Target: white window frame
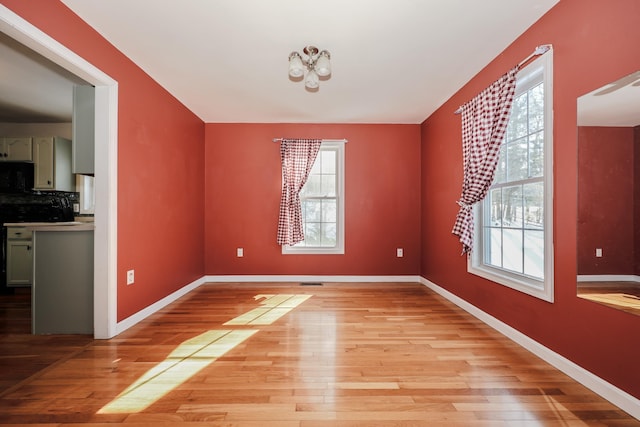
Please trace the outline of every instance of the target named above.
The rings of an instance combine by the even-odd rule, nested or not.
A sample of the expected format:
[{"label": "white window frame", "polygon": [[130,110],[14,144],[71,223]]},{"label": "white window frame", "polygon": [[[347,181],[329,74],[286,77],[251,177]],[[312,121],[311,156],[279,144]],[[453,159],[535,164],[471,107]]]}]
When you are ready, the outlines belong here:
[{"label": "white window frame", "polygon": [[94,215],[95,211],[95,192],[94,177],[92,176],[80,174],[76,174],[76,189],[79,194],[79,214],[84,215]]},{"label": "white window frame", "polygon": [[468,272],[527,294],[549,302],[554,302],[554,262],[553,233],[553,97],[552,66],[553,62],[552,49],[519,71],[517,78],[516,96],[530,87],[527,81],[540,70],[543,74],[544,102],[544,244],[544,279],[540,280],[532,277],[491,266],[484,263],[484,250],[486,246],[483,237],[483,211],[484,201],[477,203],[474,209],[474,247],[468,259]]},{"label": "white window frame", "polygon": [[336,205],[337,213],[336,236],[336,245],[332,247],[291,246],[287,245],[282,245],[282,254],[344,254],[345,252],[345,195],[345,146],[346,140],[323,140],[321,145],[320,150],[335,150],[337,155],[337,186]]}]

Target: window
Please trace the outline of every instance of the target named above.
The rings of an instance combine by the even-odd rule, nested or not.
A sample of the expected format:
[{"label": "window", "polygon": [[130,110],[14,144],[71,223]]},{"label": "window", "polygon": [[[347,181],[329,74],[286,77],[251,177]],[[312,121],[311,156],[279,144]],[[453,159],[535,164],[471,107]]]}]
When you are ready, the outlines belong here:
[{"label": "window", "polygon": [[501,146],[499,160],[493,182],[485,199],[476,205],[474,246],[469,264],[469,271],[496,282],[548,301],[553,302],[552,199],[552,97],[551,75],[552,55],[549,51],[520,71],[517,77],[516,92],[505,138]]},{"label": "window", "polygon": [[323,141],[316,159],[307,181],[300,194],[301,200],[304,232],[305,240],[293,246],[283,246],[281,251],[285,254],[299,253],[316,254],[344,254],[344,141]]},{"label": "window", "polygon": [[95,192],[94,177],[92,176],[77,174],[76,177],[76,188],[79,194],[79,214],[84,215],[88,214],[93,215],[95,211]]}]

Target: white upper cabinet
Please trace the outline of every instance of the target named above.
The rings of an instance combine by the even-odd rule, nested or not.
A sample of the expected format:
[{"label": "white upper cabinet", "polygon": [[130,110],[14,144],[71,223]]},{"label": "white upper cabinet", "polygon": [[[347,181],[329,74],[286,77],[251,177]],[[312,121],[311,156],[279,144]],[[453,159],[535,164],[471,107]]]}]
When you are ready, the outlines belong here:
[{"label": "white upper cabinet", "polygon": [[75,191],[75,182],[71,167],[71,141],[67,139],[59,137],[33,137],[33,153],[35,168],[34,185],[36,189],[48,190],[71,191]]},{"label": "white upper cabinet", "polygon": [[0,161],[32,161],[32,138],[28,137],[5,137],[0,139]]}]

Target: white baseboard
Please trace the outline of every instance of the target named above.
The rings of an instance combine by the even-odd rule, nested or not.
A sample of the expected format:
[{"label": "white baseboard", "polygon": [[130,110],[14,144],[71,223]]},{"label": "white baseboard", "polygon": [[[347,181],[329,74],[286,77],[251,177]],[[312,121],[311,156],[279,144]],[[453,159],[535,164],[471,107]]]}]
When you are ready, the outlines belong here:
[{"label": "white baseboard", "polygon": [[326,276],[310,275],[217,275],[215,276],[205,276],[203,281],[213,283],[229,283],[236,282],[240,283],[257,282],[352,282],[393,282],[420,283],[421,277],[416,275],[388,276],[368,276],[346,275],[330,275]]},{"label": "white baseboard", "polygon": [[176,291],[153,304],[149,306],[129,317],[117,323],[115,336],[123,332],[176,300],[205,283],[204,277],[203,277],[188,284]]},{"label": "white baseboard", "polygon": [[328,276],[298,275],[219,275],[217,276],[209,275],[196,280],[162,299],[127,318],[117,323],[115,336],[128,329],[196,288],[206,283],[232,283],[236,282],[240,283],[261,282],[370,282],[397,282],[416,283],[420,281],[420,276]]},{"label": "white baseboard", "polygon": [[604,380],[520,332],[455,295],[424,278],[420,278],[420,282],[432,290],[512,340],[558,369],[583,385],[636,418],[640,420],[640,400]]},{"label": "white baseboard", "polygon": [[577,275],[577,282],[640,282],[640,276],[636,275]]}]

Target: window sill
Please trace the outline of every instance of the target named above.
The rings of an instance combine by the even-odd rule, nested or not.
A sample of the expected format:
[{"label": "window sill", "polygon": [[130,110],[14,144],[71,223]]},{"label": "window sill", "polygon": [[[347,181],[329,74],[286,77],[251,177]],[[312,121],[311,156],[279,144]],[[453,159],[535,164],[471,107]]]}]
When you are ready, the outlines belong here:
[{"label": "window sill", "polygon": [[521,292],[548,302],[553,303],[554,299],[552,288],[550,285],[534,279],[527,280],[527,278],[514,274],[510,274],[509,272],[484,266],[474,265],[469,258],[467,270],[470,273]]},{"label": "window sill", "polygon": [[298,254],[303,255],[344,255],[344,248],[330,248],[308,247],[302,247],[296,248],[289,246],[282,246],[282,255],[294,255]]}]

